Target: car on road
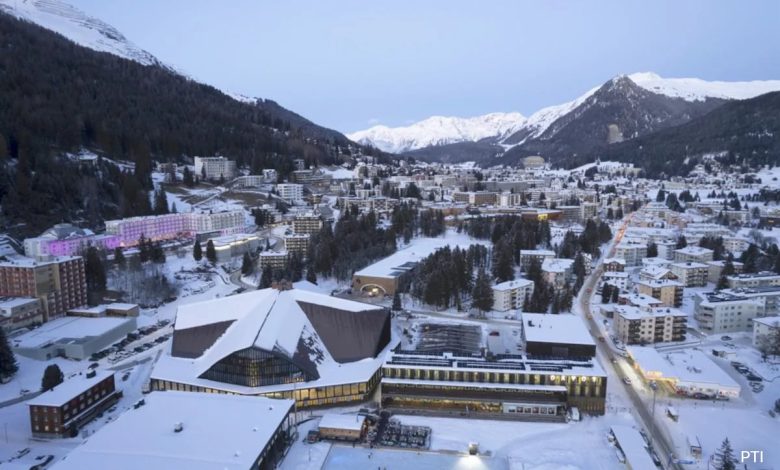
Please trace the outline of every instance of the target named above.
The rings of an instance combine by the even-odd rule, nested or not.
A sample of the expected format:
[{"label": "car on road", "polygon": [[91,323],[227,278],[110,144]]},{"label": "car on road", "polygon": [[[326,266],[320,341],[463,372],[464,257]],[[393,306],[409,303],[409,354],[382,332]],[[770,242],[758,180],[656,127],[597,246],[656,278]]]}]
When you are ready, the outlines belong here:
[{"label": "car on road", "polygon": [[720,339],[724,341],[731,341],[732,339],[733,338],[727,335],[724,335],[723,337],[722,335]]},{"label": "car on road", "polygon": [[629,377],[625,377],[621,380],[627,385],[631,385],[632,383],[631,379]]},{"label": "car on road", "polygon": [[604,336],[599,336],[598,341],[604,343],[605,341],[605,340]]}]

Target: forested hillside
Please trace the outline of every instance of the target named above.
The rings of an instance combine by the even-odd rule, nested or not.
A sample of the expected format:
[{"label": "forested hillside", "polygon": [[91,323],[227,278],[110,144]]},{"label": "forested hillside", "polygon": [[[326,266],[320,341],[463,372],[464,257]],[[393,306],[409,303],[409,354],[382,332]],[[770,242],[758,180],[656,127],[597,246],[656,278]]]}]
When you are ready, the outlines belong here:
[{"label": "forested hillside", "polygon": [[[143,204],[126,201],[127,197],[137,200],[151,188],[150,174],[154,161],[182,161],[183,157],[222,154],[254,169],[275,168],[285,175],[292,169],[291,158],[303,158],[310,163],[326,164],[339,162],[357,147],[340,133],[320,127],[269,100],[259,100],[254,104],[237,101],[213,87],[196,82],[158,66],[147,66],[106,53],[97,52],[77,45],[55,33],[0,12],[0,162],[0,194],[4,216],[3,225],[18,235],[29,235],[53,222],[103,219],[121,214],[138,215],[144,211]],[[84,148],[111,158],[135,162],[135,173],[124,175],[106,168],[84,169],[60,157],[67,152],[76,152]],[[90,202],[84,191],[93,192],[97,202]]]}]

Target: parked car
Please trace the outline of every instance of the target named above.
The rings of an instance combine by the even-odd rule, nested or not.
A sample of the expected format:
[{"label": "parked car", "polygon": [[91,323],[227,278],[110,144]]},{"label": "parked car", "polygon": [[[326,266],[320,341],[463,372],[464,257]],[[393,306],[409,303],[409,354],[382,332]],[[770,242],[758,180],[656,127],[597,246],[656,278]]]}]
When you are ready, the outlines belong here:
[{"label": "parked car", "polygon": [[726,341],[731,341],[732,339],[733,338],[727,335],[723,335],[725,336],[721,336],[721,340]]}]

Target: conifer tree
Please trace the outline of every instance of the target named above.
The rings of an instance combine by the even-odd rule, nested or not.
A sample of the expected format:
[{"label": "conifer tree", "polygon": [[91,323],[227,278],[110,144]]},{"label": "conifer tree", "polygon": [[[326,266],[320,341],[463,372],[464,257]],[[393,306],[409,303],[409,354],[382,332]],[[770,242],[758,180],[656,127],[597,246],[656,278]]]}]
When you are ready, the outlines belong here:
[{"label": "conifer tree", "polygon": [[216,250],[214,245],[213,240],[209,239],[207,243],[206,252],[206,256],[207,260],[213,264],[217,262],[217,257]]},{"label": "conifer tree", "polygon": [[116,247],[114,250],[114,264],[120,267],[124,267],[126,263],[126,259],[121,248],[122,247]]},{"label": "conifer tree", "polygon": [[41,388],[44,392],[52,389],[64,381],[64,375],[63,373],[57,364],[51,364],[46,367],[43,375],[41,384]]},{"label": "conifer tree", "polygon": [[718,470],[736,470],[736,459],[732,448],[729,439],[725,438],[718,450],[715,453],[715,468]]},{"label": "conifer tree", "polygon": [[250,254],[248,252],[243,255],[241,271],[244,276],[249,275],[253,273],[255,268],[254,267],[254,263],[252,259]]},{"label": "conifer tree", "polygon": [[201,260],[203,256],[202,249],[200,242],[196,240],[193,250],[193,257],[196,261],[200,261]]},{"label": "conifer tree", "polygon": [[493,305],[493,294],[489,279],[483,268],[480,268],[472,292],[472,302],[473,306],[483,312],[491,310]]},{"label": "conifer tree", "polygon": [[395,311],[400,311],[402,308],[401,299],[400,295],[397,291],[394,295],[392,303],[392,310]]}]

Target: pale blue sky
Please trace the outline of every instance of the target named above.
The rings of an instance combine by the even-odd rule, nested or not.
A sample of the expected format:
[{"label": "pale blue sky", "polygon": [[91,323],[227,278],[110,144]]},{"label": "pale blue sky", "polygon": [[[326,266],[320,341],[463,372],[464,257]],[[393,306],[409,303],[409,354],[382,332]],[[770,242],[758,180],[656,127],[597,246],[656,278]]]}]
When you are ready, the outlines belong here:
[{"label": "pale blue sky", "polygon": [[650,2],[637,0],[563,1],[351,0],[340,1],[138,0],[129,1],[71,0],[74,5],[118,28],[135,43],[198,80],[251,96],[270,98],[320,124],[346,132],[362,129],[378,122],[395,127],[433,115],[471,116],[498,111],[518,111],[528,115],[542,107],[567,101],[618,74],[651,70],[665,77],[696,77],[712,80],[780,79],[780,1],[667,0]]}]

